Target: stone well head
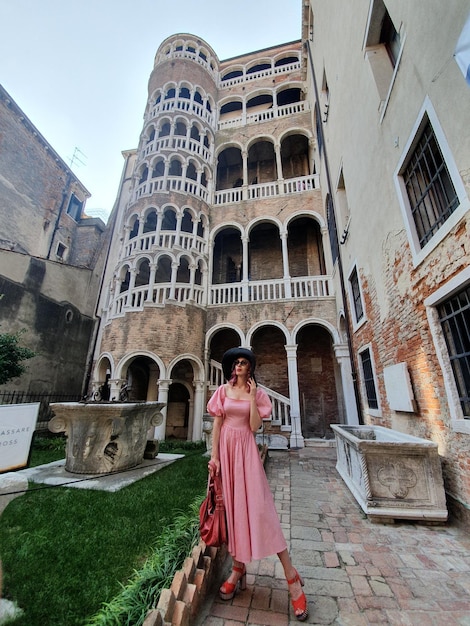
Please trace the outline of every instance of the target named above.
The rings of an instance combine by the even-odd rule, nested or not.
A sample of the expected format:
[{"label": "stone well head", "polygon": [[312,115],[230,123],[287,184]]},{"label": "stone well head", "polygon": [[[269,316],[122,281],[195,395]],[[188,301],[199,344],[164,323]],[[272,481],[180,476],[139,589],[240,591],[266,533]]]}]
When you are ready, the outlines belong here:
[{"label": "stone well head", "polygon": [[152,427],[161,425],[163,421],[161,410],[166,404],[158,402],[119,403],[111,402],[67,402],[50,404],[54,416],[49,423],[49,430],[56,433],[65,432],[67,437],[65,469],[73,473],[86,474],[99,474],[110,473],[134,467],[140,464],[143,460],[147,442],[153,439]]}]

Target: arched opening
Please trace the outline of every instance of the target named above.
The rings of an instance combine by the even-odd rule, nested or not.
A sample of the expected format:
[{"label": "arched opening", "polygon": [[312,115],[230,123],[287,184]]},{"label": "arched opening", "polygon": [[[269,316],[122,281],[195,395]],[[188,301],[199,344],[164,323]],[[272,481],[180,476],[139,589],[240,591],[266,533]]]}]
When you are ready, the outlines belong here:
[{"label": "arched opening", "polygon": [[220,284],[236,282],[240,282],[242,277],[242,244],[239,231],[232,228],[227,228],[217,234],[214,241],[213,258],[213,269],[212,284]]},{"label": "arched opening", "polygon": [[218,156],[217,171],[216,189],[220,190],[233,188],[237,186],[242,186],[236,184],[238,180],[243,184],[243,162],[240,148],[230,147],[222,151]]},{"label": "arched opening", "polygon": [[187,359],[183,359],[174,366],[171,372],[172,383],[169,388],[165,435],[165,439],[170,439],[187,440],[191,438],[191,424],[192,420],[191,409],[192,404],[194,372],[191,362]]},{"label": "arched opening", "polygon": [[282,141],[281,150],[281,157],[283,176],[286,179],[310,175],[309,161],[308,142],[307,137],[297,134],[288,136]]},{"label": "arched opening", "polygon": [[282,247],[278,227],[271,223],[259,223],[250,231],[249,244],[249,280],[257,280],[278,279],[283,277],[283,270]]},{"label": "arched opening", "polygon": [[143,230],[144,233],[156,231],[157,220],[157,216],[156,211],[151,211],[146,217],[144,225]]},{"label": "arched opening", "polygon": [[248,154],[248,172],[249,184],[258,184],[277,180],[277,168],[274,147],[272,143],[264,140],[254,143],[250,148]]},{"label": "arched opening", "polygon": [[240,346],[240,336],[232,329],[221,329],[212,336],[210,343],[210,359],[220,364],[222,361],[222,356],[228,349]]},{"label": "arched opening", "polygon": [[323,247],[321,230],[317,221],[309,217],[299,217],[290,223],[288,229],[288,239],[289,273],[291,277],[319,276],[326,274],[326,268]]},{"label": "arched opening", "polygon": [[138,287],[149,284],[150,268],[148,259],[143,259],[137,266],[138,271],[137,272],[135,282],[135,287]]},{"label": "arched opening", "polygon": [[171,260],[168,256],[164,256],[159,258],[156,270],[155,279],[155,283],[171,283]]},{"label": "arched opening", "polygon": [[[157,394],[158,367],[156,363],[146,356],[138,356],[129,363],[125,376],[127,380],[128,401],[132,402],[136,402],[156,400]],[[155,384],[152,386],[152,381]]]},{"label": "arched opening", "polygon": [[336,381],[340,380],[337,362],[334,355],[332,338],[326,329],[320,326],[312,324],[302,328],[299,332],[297,338],[297,360],[299,393],[302,433],[305,438],[333,438],[333,433],[329,424],[339,422],[339,399]]}]

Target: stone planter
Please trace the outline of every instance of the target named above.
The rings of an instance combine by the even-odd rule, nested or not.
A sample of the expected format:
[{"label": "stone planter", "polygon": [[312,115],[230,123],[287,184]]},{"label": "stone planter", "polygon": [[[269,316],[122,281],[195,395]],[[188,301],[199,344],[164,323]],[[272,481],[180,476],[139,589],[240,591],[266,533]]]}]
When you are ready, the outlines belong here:
[{"label": "stone planter", "polygon": [[398,519],[445,521],[448,515],[446,505],[441,466],[436,444],[430,441],[401,433],[387,428],[376,426],[352,426],[331,424],[335,434],[337,449],[337,463],[336,468],[355,498],[371,521],[384,521]]},{"label": "stone planter", "polygon": [[149,428],[163,424],[163,417],[160,411],[165,404],[158,402],[123,403],[109,402],[93,402],[89,403],[71,402],[69,403],[52,403],[50,407],[54,414],[48,425],[49,430],[54,433],[65,432],[67,437],[65,469],[71,473],[86,474],[100,474],[113,472],[134,467],[142,463],[147,444]]}]

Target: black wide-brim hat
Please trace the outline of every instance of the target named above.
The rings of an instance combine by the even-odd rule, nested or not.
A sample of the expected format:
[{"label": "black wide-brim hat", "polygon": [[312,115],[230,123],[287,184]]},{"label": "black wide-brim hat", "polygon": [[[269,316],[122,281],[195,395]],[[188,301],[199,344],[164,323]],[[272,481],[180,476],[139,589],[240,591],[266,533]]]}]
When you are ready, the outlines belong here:
[{"label": "black wide-brim hat", "polygon": [[233,364],[235,360],[239,357],[245,358],[250,362],[251,370],[251,376],[254,376],[254,372],[256,365],[256,358],[253,352],[246,348],[239,347],[227,350],[224,354],[222,358],[222,367],[224,376],[226,380],[230,380],[233,368]]}]

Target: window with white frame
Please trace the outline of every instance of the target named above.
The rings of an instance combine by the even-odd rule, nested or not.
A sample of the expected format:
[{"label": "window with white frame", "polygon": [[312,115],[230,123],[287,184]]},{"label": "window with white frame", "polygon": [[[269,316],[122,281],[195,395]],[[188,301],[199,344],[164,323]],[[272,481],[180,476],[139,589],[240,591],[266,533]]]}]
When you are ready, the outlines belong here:
[{"label": "window with white frame", "polygon": [[364,309],[359,279],[357,269],[358,268],[354,267],[350,274],[349,279],[349,289],[354,321],[356,325],[362,321],[364,317]]},{"label": "window with white frame", "polygon": [[470,434],[470,267],[466,267],[424,300],[430,328],[437,356],[442,372],[442,378],[445,390],[450,419],[450,427],[456,432]]},{"label": "window with white frame", "polygon": [[375,381],[374,370],[370,350],[368,347],[359,353],[365,394],[368,408],[374,410],[378,410],[378,400]]},{"label": "window with white frame", "polygon": [[384,115],[400,60],[405,38],[401,32],[401,25],[396,26],[389,13],[384,0],[371,0],[364,44],[365,57],[369,64],[375,84],[380,103],[381,118]]},{"label": "window with white frame", "polygon": [[468,285],[437,306],[437,310],[446,344],[454,378],[464,419],[470,420],[470,286]]},{"label": "window with white frame", "polygon": [[395,173],[395,181],[415,265],[419,263],[448,233],[470,206],[463,183],[439,122],[430,101],[427,97]]}]

